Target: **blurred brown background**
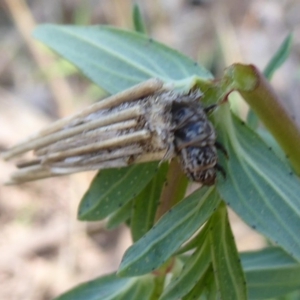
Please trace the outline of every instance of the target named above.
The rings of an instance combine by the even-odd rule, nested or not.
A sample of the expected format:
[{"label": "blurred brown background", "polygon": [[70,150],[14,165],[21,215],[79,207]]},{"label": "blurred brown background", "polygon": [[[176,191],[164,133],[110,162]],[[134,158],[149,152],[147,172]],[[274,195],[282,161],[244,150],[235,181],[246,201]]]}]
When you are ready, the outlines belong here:
[{"label": "blurred brown background", "polygon": [[[107,233],[102,222],[87,224],[76,221],[76,208],[94,173],[86,173],[9,187],[0,186],[0,299],[49,300],[78,283],[117,269],[121,256],[130,243],[129,233],[124,227]],[[40,0],[0,0],[0,150],[8,147],[58,118],[71,113],[103,96],[104,92],[86,79],[61,59],[54,56],[30,37],[31,31],[37,24],[46,23],[87,25],[92,24],[108,24],[131,29],[131,0],[58,0],[54,1]],[[138,1],[151,37],[170,45],[197,60],[213,72],[216,77],[221,76],[223,68],[235,62],[254,63],[262,70],[289,32],[293,31],[294,39],[291,56],[281,69],[276,73],[272,81],[285,106],[300,124],[299,96],[300,88],[300,1],[258,0],[250,1],[226,0],[222,1],[204,0],[154,0],[150,1]],[[265,241],[245,225],[232,213],[233,228],[240,250],[261,248]],[[0,181],[5,182],[13,168],[12,164],[0,161]]]}]

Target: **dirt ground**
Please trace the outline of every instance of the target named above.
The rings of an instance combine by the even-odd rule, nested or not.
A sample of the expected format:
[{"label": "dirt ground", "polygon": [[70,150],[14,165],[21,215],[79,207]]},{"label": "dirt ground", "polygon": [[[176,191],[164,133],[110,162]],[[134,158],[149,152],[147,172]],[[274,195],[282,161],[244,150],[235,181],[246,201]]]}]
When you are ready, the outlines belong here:
[{"label": "dirt ground", "polygon": [[[130,235],[125,226],[112,231],[106,231],[103,222],[85,223],[76,220],[77,206],[95,173],[91,172],[64,177],[54,178],[17,186],[0,186],[0,299],[15,300],[48,300],[79,283],[116,270],[124,251],[130,244]],[[32,27],[40,23],[110,24],[127,28],[131,26],[131,0],[88,0],[83,2],[66,0],[46,1],[1,0],[0,5],[0,149],[5,149],[58,118],[70,114],[100,97],[103,93],[78,73],[63,67],[63,71],[57,71],[58,59],[48,56],[29,36]],[[214,72],[217,77],[221,75],[223,68],[235,62],[253,63],[263,69],[274,52],[289,32],[293,31],[294,39],[291,56],[271,81],[285,106],[300,125],[299,97],[300,93],[300,1],[269,1],[265,0],[247,1],[230,0],[218,1],[157,0],[153,1],[139,1],[152,37],[173,47],[196,59]],[[239,250],[258,249],[264,245],[264,239],[241,221],[235,214],[231,212],[231,220]],[[5,183],[13,169],[12,163],[0,161],[0,182]],[[45,65],[54,66],[45,77]],[[241,104],[241,111],[246,107]]]}]

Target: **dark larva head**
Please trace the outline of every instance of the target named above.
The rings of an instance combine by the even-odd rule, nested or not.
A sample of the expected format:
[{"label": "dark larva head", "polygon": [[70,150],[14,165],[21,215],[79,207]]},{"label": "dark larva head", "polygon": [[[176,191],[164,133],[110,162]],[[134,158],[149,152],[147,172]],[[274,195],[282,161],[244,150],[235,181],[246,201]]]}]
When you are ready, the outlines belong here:
[{"label": "dark larva head", "polygon": [[187,174],[190,179],[196,182],[200,183],[204,185],[210,186],[215,184],[216,180],[216,169],[214,168],[209,168],[209,169],[202,171],[198,171]]},{"label": "dark larva head", "polygon": [[190,146],[181,150],[181,162],[187,172],[194,172],[203,171],[213,167],[217,164],[217,155],[216,148],[213,146],[197,147]]}]

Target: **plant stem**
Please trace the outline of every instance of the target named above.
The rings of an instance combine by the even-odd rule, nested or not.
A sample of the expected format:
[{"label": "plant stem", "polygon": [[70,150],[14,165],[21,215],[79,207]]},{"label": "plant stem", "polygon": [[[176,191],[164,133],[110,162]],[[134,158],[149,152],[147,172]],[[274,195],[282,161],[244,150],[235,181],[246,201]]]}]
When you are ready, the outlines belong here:
[{"label": "plant stem", "polygon": [[251,65],[233,64],[227,71],[225,75],[226,80],[229,78],[234,84],[234,88],[238,91],[250,106],[283,149],[292,166],[298,175],[300,174],[300,132],[296,124],[281,104],[280,101],[271,85],[259,70],[255,66]]}]

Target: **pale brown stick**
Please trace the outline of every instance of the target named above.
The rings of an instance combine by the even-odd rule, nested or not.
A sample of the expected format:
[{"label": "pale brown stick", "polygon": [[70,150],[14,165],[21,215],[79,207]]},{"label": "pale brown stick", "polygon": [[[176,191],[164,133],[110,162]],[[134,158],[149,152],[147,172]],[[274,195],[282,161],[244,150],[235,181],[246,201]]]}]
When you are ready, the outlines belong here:
[{"label": "pale brown stick", "polygon": [[127,160],[121,159],[114,160],[101,163],[88,166],[77,167],[67,168],[50,168],[40,165],[23,169],[13,174],[10,181],[9,181],[4,184],[9,185],[18,184],[41,179],[65,175],[81,172],[87,171],[104,169],[109,168],[115,168],[124,167],[128,165]]},{"label": "pale brown stick", "polygon": [[[50,167],[42,165],[33,166],[22,169],[12,175],[11,181],[6,182],[6,185],[18,184],[45,178],[66,175],[74,173],[87,171],[92,170],[97,170],[109,168],[118,168],[130,165],[128,157],[126,158],[121,158],[96,164],[77,167],[59,168],[61,167]],[[141,163],[153,161],[159,161],[165,157],[165,151],[161,151],[154,153],[149,153],[138,156],[132,163]]]},{"label": "pale brown stick", "polygon": [[4,159],[8,159],[14,156],[22,153],[32,149],[32,145],[35,145],[37,140],[38,141],[45,138],[45,135],[51,134],[60,130],[73,121],[87,116],[92,113],[96,112],[103,109],[110,108],[117,106],[125,102],[131,102],[142,98],[152,94],[159,91],[163,86],[163,82],[158,79],[150,79],[142,83],[132,87],[119,93],[92,105],[81,111],[81,112],[69,117],[61,119],[53,123],[49,126],[43,130],[34,135],[33,135],[9,150],[3,153],[2,155]]},{"label": "pale brown stick", "polygon": [[[48,146],[48,147],[41,148],[35,151],[35,155],[37,156],[41,156],[46,155],[46,154],[51,152],[51,153],[59,151],[66,150],[75,146],[71,143],[76,143],[78,140],[82,143],[87,143],[88,139],[92,141],[93,138],[97,138],[103,140],[104,140],[101,135],[105,134],[109,135],[110,133],[115,132],[118,130],[122,130],[135,127],[137,126],[137,121],[135,120],[128,120],[130,121],[126,121],[103,127],[90,131],[80,135],[80,136],[76,135],[67,139],[67,140],[64,139],[53,144]],[[83,137],[83,141],[79,140]]]},{"label": "pale brown stick", "polygon": [[164,150],[162,151],[150,153],[147,153],[139,156],[135,159],[134,163],[141,163],[155,161],[160,161],[164,159],[166,152],[166,150]]},{"label": "pale brown stick", "polygon": [[11,181],[6,183],[7,184],[12,184],[22,182],[35,180],[36,179],[49,177],[53,176],[51,169],[47,167],[40,165],[35,165],[37,166],[32,166],[22,169],[18,170],[17,172],[13,173],[11,177]]},{"label": "pale brown stick", "polygon": [[58,141],[75,135],[83,132],[89,130],[95,129],[95,128],[127,120],[141,115],[143,111],[141,106],[137,105],[124,110],[120,112],[116,112],[112,114],[105,116],[98,120],[92,121],[85,124],[76,126],[76,127],[57,132],[45,137],[41,137],[32,141],[19,144],[12,148],[1,154],[4,159],[8,159],[13,157],[19,154],[26,152],[30,150],[37,149]]},{"label": "pale brown stick", "polygon": [[65,168],[57,168],[55,167],[51,168],[52,172],[56,175],[65,175],[75,173],[88,171],[115,168],[125,167],[128,166],[128,158],[118,158],[120,159],[111,160],[88,166],[81,166]]},{"label": "pale brown stick", "polygon": [[96,143],[89,145],[72,149],[65,151],[50,154],[43,159],[43,164],[47,164],[51,162],[61,160],[66,158],[83,154],[90,153],[100,150],[115,147],[119,147],[128,144],[148,139],[151,137],[151,133],[147,130],[141,130],[135,132],[120,136]]},{"label": "pale brown stick", "polygon": [[61,129],[73,120],[83,118],[93,113],[103,109],[112,108],[117,106],[125,102],[132,102],[150,95],[158,91],[163,88],[163,83],[161,80],[153,78],[134,86],[119,93],[111,96],[92,105],[82,110],[81,112],[74,115],[57,121],[38,133],[36,136],[32,136],[34,139],[44,135],[52,133]]},{"label": "pale brown stick", "polygon": [[134,146],[125,147],[115,150],[111,152],[101,154],[92,156],[91,155],[87,155],[71,158],[73,159],[67,159],[62,162],[55,163],[50,166],[53,167],[70,167],[75,166],[90,165],[101,162],[123,157],[129,157],[132,155],[142,154],[143,150],[139,145],[135,144]]},{"label": "pale brown stick", "polygon": [[20,169],[36,165],[41,163],[41,159],[37,158],[35,159],[34,159],[26,161],[21,161],[16,163],[16,167]]}]

